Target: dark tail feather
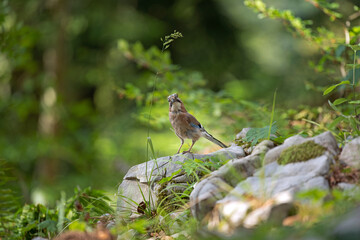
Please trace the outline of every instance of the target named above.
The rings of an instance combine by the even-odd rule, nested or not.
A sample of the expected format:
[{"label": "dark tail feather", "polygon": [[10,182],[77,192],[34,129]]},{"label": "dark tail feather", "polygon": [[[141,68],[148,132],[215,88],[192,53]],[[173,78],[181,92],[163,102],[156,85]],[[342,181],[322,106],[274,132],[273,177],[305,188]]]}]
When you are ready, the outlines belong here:
[{"label": "dark tail feather", "polygon": [[227,148],[229,146],[227,146],[223,143],[217,139],[215,138],[205,130],[203,132],[203,137],[204,137],[210,141],[218,145],[223,148]]}]

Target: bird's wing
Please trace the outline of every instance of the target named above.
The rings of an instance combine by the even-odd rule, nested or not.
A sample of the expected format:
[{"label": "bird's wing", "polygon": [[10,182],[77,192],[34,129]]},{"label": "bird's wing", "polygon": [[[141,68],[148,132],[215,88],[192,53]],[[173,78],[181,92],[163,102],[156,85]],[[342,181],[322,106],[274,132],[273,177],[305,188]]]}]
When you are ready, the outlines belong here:
[{"label": "bird's wing", "polygon": [[186,120],[192,127],[197,128],[203,128],[202,126],[196,118],[192,115],[188,113],[186,115]]}]

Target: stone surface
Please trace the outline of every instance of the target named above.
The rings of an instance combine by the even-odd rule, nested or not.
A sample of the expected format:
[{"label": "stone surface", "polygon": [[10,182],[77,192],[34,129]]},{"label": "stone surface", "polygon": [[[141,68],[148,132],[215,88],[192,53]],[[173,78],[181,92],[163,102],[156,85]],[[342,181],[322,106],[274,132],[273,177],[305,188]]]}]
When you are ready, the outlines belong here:
[{"label": "stone surface", "polygon": [[350,166],[351,166],[357,169],[360,169],[360,137],[354,139],[353,140],[345,145],[339,157],[339,160],[345,163]]},{"label": "stone surface", "polygon": [[[177,154],[173,156],[169,156],[163,157],[140,164],[136,165],[129,169],[128,173],[124,177],[125,180],[136,180],[143,183],[156,182],[160,180],[164,177],[169,177],[175,172],[182,168],[181,164],[187,160],[199,159],[202,160],[215,158],[219,158],[225,161],[231,159],[243,157],[246,156],[242,148],[238,146],[233,146],[228,148],[222,149],[212,153],[204,155],[202,154],[194,154],[190,153],[182,154]],[[175,177],[174,180],[177,182],[186,182],[187,179],[183,179],[182,181],[177,181]],[[182,174],[179,174],[179,178]]]},{"label": "stone surface", "polygon": [[243,224],[245,228],[252,228],[259,224],[259,223],[264,221],[270,216],[271,208],[273,206],[269,205],[267,206],[260,207],[251,212],[245,219]]},{"label": "stone surface", "polygon": [[191,211],[192,215],[198,219],[203,219],[206,215],[210,213],[214,206],[216,201],[223,198],[229,190],[230,187],[225,181],[218,177],[212,177],[210,178],[206,178],[202,181],[196,184],[196,186],[192,192],[190,196],[190,201]]},{"label": "stone surface", "polygon": [[[329,155],[321,155],[323,156],[303,162],[293,163],[285,165],[278,165],[277,162],[273,162],[265,166],[264,169],[260,169],[255,172],[253,177],[249,177],[244,181],[240,182],[226,197],[225,200],[234,200],[245,193],[259,197],[271,197],[281,192],[289,190],[295,192],[302,190],[306,190],[312,187],[327,189],[329,188],[324,176],[328,173],[332,159]],[[310,185],[316,183],[316,185]]]},{"label": "stone surface", "polygon": [[349,213],[343,217],[343,219],[336,227],[333,233],[334,233],[335,239],[357,240],[360,239],[360,207],[357,207],[357,208],[353,210]]},{"label": "stone surface", "polygon": [[148,184],[146,184],[136,181],[127,180],[123,180],[118,189],[118,198],[117,202],[118,212],[121,216],[130,215],[137,212],[138,204],[144,201],[150,202],[153,207],[155,206],[155,202],[157,201],[157,197],[155,193],[150,188]]},{"label": "stone surface", "polygon": [[[256,146],[248,149],[246,157],[243,148],[235,145],[207,155],[195,154],[180,154],[156,159],[133,167],[129,170],[119,188],[119,192],[124,198],[118,197],[118,211],[123,212],[129,211],[133,213],[137,210],[137,204],[145,200],[149,202],[149,196],[155,208],[158,194],[164,185],[158,183],[162,178],[172,176],[172,181],[168,186],[174,185],[174,190],[182,192],[187,184],[197,180],[191,179],[182,171],[182,165],[185,161],[194,159],[209,160],[217,158],[228,162],[217,170],[203,177],[200,181],[196,183],[190,197],[190,209],[193,216],[200,220],[207,220],[209,228],[229,235],[239,228],[253,228],[265,221],[280,225],[294,208],[294,196],[296,192],[309,190],[314,188],[319,189],[329,190],[329,185],[326,178],[330,170],[330,166],[339,153],[339,149],[334,137],[329,131],[311,138],[304,138],[298,135],[288,138],[282,145],[275,147],[273,142],[268,140],[263,141]],[[294,145],[300,144],[310,140],[326,148],[323,155],[306,161],[279,165],[277,161],[282,151]],[[340,183],[338,188],[351,189],[356,186]],[[245,137],[249,127],[237,135],[237,139]],[[358,140],[360,145],[360,138],[352,140],[352,144],[358,147]],[[127,198],[131,198],[134,202],[129,205]],[[174,219],[180,218],[174,212]],[[261,167],[264,161],[265,166]]]},{"label": "stone surface", "polygon": [[244,139],[245,138],[247,133],[251,128],[244,128],[240,131],[242,132],[239,132],[236,136],[236,140]]},{"label": "stone surface", "polygon": [[296,135],[285,140],[283,144],[276,147],[268,151],[265,156],[265,163],[269,163],[274,162],[279,158],[282,151],[293,145],[302,143],[306,140],[302,136]]},{"label": "stone surface", "polygon": [[265,163],[269,163],[277,161],[277,160],[282,152],[283,151],[289,147],[295,145],[300,144],[306,141],[313,141],[318,144],[325,147],[329,153],[333,156],[334,156],[338,155],[339,151],[339,149],[336,140],[330,131],[326,132],[311,138],[303,138],[302,136],[296,135],[289,138],[285,140],[283,144],[272,149],[267,152],[265,156]]},{"label": "stone surface", "polygon": [[186,174],[182,171],[182,163],[188,160],[200,159],[201,160],[209,160],[217,158],[224,161],[244,157],[245,154],[242,148],[238,146],[233,146],[208,154],[194,154],[190,153],[184,154],[178,154],[171,156],[163,157],[140,164],[136,165],[129,169],[118,189],[119,196],[118,198],[117,205],[119,213],[128,214],[136,212],[137,206],[141,201],[149,201],[153,206],[157,206],[157,200],[158,190],[162,188],[158,182],[163,178],[172,176],[173,173],[180,171],[177,175],[173,176],[172,182],[178,186],[171,189],[175,191],[177,190],[181,191],[184,189],[179,185],[195,181],[195,179],[189,179]]},{"label": "stone surface", "polygon": [[[231,160],[217,170],[213,172],[206,178],[200,181],[195,187],[191,195],[191,202],[197,203],[191,206],[191,210],[194,216],[201,220],[206,214],[206,211],[211,211],[214,206],[216,201],[220,199],[223,195],[229,191],[241,181],[252,175],[261,165],[261,160],[260,156],[256,155],[249,155],[249,156],[241,158]],[[215,197],[213,194],[209,194],[209,190],[216,193],[221,192],[221,195],[216,194]],[[216,190],[216,186],[220,184],[222,189]],[[270,143],[265,143],[263,146],[265,146]],[[264,148],[263,151],[267,151]],[[214,184],[215,181],[218,184]]]},{"label": "stone surface", "polygon": [[251,155],[260,155],[264,154],[274,147],[274,143],[272,141],[268,140],[265,140],[263,141],[257,145],[255,147],[251,153]]},{"label": "stone surface", "polygon": [[247,217],[244,219],[243,226],[246,228],[252,228],[265,221],[271,222],[273,224],[281,224],[284,219],[288,216],[290,211],[293,207],[293,193],[289,191],[284,191],[276,195],[271,199],[270,199],[262,206],[249,213]]},{"label": "stone surface", "polygon": [[221,218],[227,220],[228,223],[233,227],[240,227],[244,219],[251,207],[252,206],[248,203],[244,201],[236,200],[238,201],[231,201],[222,203],[219,209],[220,214]]},{"label": "stone surface", "polygon": [[251,156],[253,155],[242,158],[230,160],[230,161],[212,173],[211,173],[209,177],[218,177],[222,178],[225,182],[232,186],[234,186],[239,182],[250,176],[252,176],[256,169],[258,169],[261,165],[261,160],[259,156]]},{"label": "stone surface", "polygon": [[340,183],[338,183],[337,188],[341,189],[342,190],[353,190],[357,188],[358,188],[360,187],[355,184],[342,182]]}]

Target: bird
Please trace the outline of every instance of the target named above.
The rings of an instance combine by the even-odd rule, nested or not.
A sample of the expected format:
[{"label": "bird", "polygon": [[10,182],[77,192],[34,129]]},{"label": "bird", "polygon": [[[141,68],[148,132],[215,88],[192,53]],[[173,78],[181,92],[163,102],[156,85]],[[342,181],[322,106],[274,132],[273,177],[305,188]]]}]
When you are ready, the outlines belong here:
[{"label": "bird", "polygon": [[176,92],[168,97],[169,107],[169,119],[172,126],[174,130],[176,135],[180,138],[181,144],[178,150],[177,154],[179,153],[184,143],[184,139],[192,139],[192,144],[188,150],[182,153],[191,153],[191,150],[197,140],[201,137],[203,137],[216,144],[223,148],[227,148],[227,146],[207,132],[197,119],[194,116],[187,112],[183,103]]}]

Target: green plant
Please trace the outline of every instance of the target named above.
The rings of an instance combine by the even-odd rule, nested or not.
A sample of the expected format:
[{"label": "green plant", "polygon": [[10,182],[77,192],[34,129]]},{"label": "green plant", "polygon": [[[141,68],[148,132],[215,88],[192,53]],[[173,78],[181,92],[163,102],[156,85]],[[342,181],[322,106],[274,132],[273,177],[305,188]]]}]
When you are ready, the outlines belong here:
[{"label": "green plant", "polygon": [[[109,205],[110,199],[103,191],[94,190],[89,187],[82,190],[76,187],[74,196],[70,197],[69,199],[65,199],[65,195],[63,193],[57,208],[49,208],[41,204],[25,204],[18,213],[14,216],[17,220],[16,225],[17,230],[19,233],[18,235],[25,239],[31,239],[38,236],[42,237],[53,238],[62,232],[67,229],[74,230],[80,230],[84,231],[87,227],[95,226],[98,221],[105,222],[114,219],[114,209]],[[10,236],[14,238],[15,237],[12,233]]]},{"label": "green plant", "polygon": [[[246,0],[245,5],[257,12],[260,18],[267,18],[280,20],[287,28],[291,32],[295,35],[305,39],[319,49],[322,56],[318,63],[310,62],[310,66],[317,72],[323,72],[331,76],[335,83],[322,90],[324,96],[333,92],[333,90],[338,89],[337,96],[333,102],[329,102],[330,106],[336,112],[341,114],[334,121],[334,126],[345,120],[350,128],[350,134],[359,135],[359,122],[357,118],[357,114],[356,105],[360,103],[356,98],[356,93],[355,89],[358,85],[359,71],[359,66],[356,62],[357,52],[360,48],[357,42],[360,35],[359,27],[357,26],[355,21],[360,17],[360,10],[358,6],[353,5],[353,12],[349,13],[343,9],[339,3],[317,0],[307,1],[328,16],[331,22],[335,22],[342,25],[345,34],[341,35],[328,27],[322,26],[316,28],[312,27],[313,23],[311,20],[304,20],[294,15],[292,11],[288,10],[280,10],[273,7],[269,7],[261,0]],[[347,47],[351,48],[353,52],[353,64],[346,64],[352,55],[346,51]],[[352,88],[352,93],[348,95],[345,87],[343,87],[348,85]],[[346,104],[353,105],[353,114],[346,113],[350,106]],[[334,106],[344,104],[343,111]],[[335,72],[333,67],[337,67],[339,71]],[[342,128],[339,135],[344,135]]]},{"label": "green plant", "polygon": [[27,239],[31,239],[38,236],[41,237],[46,237],[51,238],[56,236],[57,232],[57,227],[58,211],[55,209],[48,209],[43,205],[39,204],[35,205],[31,204],[32,205],[26,205],[22,208],[20,213],[18,227],[22,238]]},{"label": "green plant", "polygon": [[247,142],[251,142],[251,146],[255,146],[260,140],[269,139],[267,140],[272,140],[276,139],[277,126],[275,121],[274,123],[275,104],[276,102],[276,94],[277,90],[274,92],[273,101],[269,127],[268,125],[262,128],[252,128],[248,131],[244,140]]},{"label": "green plant", "polygon": [[12,181],[14,181],[14,177],[8,176],[11,169],[7,166],[6,161],[0,160],[0,238],[10,239],[9,235],[14,235],[18,232],[18,228],[16,225],[16,218],[15,214],[19,207],[19,198],[14,190],[9,186]]}]

